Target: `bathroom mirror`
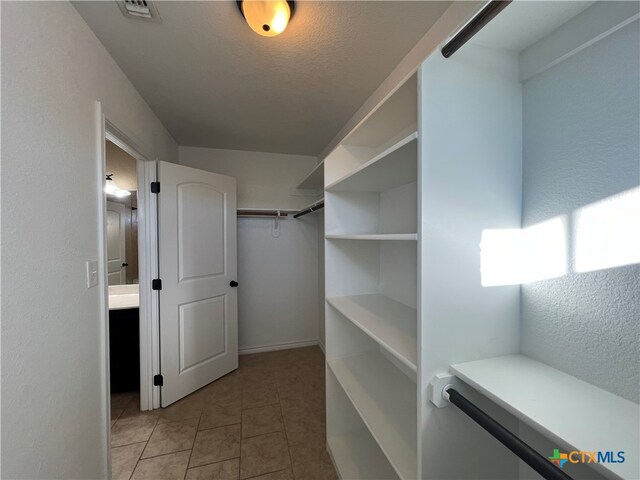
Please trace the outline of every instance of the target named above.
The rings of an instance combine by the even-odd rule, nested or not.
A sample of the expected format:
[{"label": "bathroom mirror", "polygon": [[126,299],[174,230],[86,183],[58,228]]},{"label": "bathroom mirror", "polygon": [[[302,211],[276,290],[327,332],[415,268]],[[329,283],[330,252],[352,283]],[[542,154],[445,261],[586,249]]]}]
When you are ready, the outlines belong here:
[{"label": "bathroom mirror", "polygon": [[112,142],[106,141],[106,175],[105,182],[108,280],[108,285],[138,284],[138,243],[137,188],[136,160]]}]

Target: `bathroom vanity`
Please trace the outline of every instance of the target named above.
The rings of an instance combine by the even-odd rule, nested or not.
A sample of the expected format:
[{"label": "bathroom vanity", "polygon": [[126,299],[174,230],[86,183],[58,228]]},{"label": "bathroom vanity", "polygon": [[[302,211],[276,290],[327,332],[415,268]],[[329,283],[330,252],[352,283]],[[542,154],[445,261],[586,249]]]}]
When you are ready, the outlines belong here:
[{"label": "bathroom vanity", "polygon": [[139,304],[138,285],[119,285],[109,287],[109,313],[110,377],[112,393],[136,391],[140,388],[139,330]]}]

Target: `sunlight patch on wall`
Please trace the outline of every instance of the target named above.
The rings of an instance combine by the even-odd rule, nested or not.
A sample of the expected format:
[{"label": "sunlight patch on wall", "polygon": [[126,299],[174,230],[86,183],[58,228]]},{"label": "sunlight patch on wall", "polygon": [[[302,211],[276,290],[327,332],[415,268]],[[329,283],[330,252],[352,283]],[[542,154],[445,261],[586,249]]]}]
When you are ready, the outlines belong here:
[{"label": "sunlight patch on wall", "polygon": [[547,279],[561,277],[567,273],[567,220],[565,216],[559,216],[524,229],[486,229],[482,231],[481,250],[481,283],[483,287],[529,283]]},{"label": "sunlight patch on wall", "polygon": [[574,267],[576,272],[587,272],[640,263],[640,186],[580,208],[573,213],[573,234],[575,254],[575,260]]}]

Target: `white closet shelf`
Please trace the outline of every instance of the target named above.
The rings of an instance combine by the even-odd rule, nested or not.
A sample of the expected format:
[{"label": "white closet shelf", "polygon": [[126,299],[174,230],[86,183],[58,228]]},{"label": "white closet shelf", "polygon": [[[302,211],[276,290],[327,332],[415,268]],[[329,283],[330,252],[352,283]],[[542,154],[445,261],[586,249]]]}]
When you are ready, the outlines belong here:
[{"label": "white closet shelf", "polygon": [[347,191],[358,192],[382,192],[406,184],[415,182],[417,177],[417,131],[413,132],[385,150],[364,163],[359,167],[326,186],[326,191],[333,192]]},{"label": "white closet shelf", "polygon": [[417,124],[418,88],[417,73],[415,73],[395,91],[368,114],[363,121],[354,128],[343,140],[342,144],[375,148],[384,140],[392,137],[395,133],[405,130],[407,126]]},{"label": "white closet shelf", "polygon": [[[349,434],[331,437],[327,438],[332,459],[341,475],[345,479],[361,480],[380,479],[390,479],[397,478],[396,474],[385,458],[379,455],[379,447],[368,431],[364,430],[360,430]],[[371,454],[378,451],[378,455]]]},{"label": "white closet shelf", "polygon": [[296,189],[313,190],[322,190],[324,186],[324,162],[320,162],[320,163],[316,165],[312,171],[297,185]]},{"label": "white closet shelf", "polygon": [[290,208],[269,208],[259,207],[255,208],[245,207],[240,207],[236,209],[237,213],[256,212],[266,212],[279,211],[284,214],[285,213],[294,213],[298,211],[298,210]]},{"label": "white closet shelf", "polygon": [[417,372],[417,340],[416,336],[417,324],[417,314],[416,310],[381,294],[366,294],[351,296],[328,297],[326,301],[375,341],[388,352],[413,371]]},{"label": "white closet shelf", "polygon": [[[592,451],[616,451],[635,452],[640,441],[640,406],[634,403],[549,366],[523,355],[509,355],[452,365],[450,369],[455,375],[521,420],[539,432],[557,442],[558,446],[569,450]],[[606,463],[590,464],[609,477],[638,478],[638,463],[628,458],[624,463]]]},{"label": "white closet shelf", "polygon": [[403,233],[401,234],[329,234],[325,235],[326,239],[355,240],[371,240],[394,241],[417,241],[417,233]]},{"label": "white closet shelf", "polygon": [[394,469],[401,479],[415,479],[417,475],[417,456],[416,385],[388,361],[379,352],[370,352],[365,354],[344,357],[328,361],[328,365],[358,413]]}]

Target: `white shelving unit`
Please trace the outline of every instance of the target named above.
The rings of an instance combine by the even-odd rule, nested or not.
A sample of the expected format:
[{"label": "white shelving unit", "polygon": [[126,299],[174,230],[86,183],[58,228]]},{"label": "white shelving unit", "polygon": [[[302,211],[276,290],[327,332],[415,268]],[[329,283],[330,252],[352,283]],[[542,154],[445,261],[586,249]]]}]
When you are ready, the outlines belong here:
[{"label": "white shelving unit", "polygon": [[328,388],[334,393],[327,400],[327,408],[331,410],[332,414],[327,420],[328,428],[331,433],[327,437],[328,449],[335,466],[343,479],[365,480],[378,479],[397,479],[398,476],[358,412],[338,381],[332,370],[328,368],[326,379]]},{"label": "white shelving unit", "polygon": [[[630,447],[640,444],[640,406],[558,370],[523,355],[509,355],[452,365],[451,370],[457,376],[519,419],[570,451],[609,451],[616,444],[620,450],[630,451]],[[638,468],[631,462],[597,464],[597,468],[621,478],[634,478]]]},{"label": "white shelving unit", "polygon": [[411,479],[416,478],[416,403],[415,384],[399,373],[380,353],[371,352],[365,354],[329,360],[328,365],[334,375],[392,466],[401,478]]},{"label": "white shelving unit", "polygon": [[[417,80],[415,74],[382,104],[325,159],[325,245],[327,306],[326,310],[327,378],[332,380],[327,382],[328,447],[342,478],[388,478],[415,479],[418,473],[417,342],[417,144]],[[356,417],[364,429],[347,437],[333,418]]]},{"label": "white shelving unit", "polygon": [[[456,408],[438,408],[429,401],[430,382],[439,375],[453,373],[466,382],[463,393],[480,408],[547,457],[557,448],[634,452],[624,463],[595,466],[607,478],[640,478],[636,453],[640,451],[638,405],[519,354],[527,339],[520,291],[538,289],[538,285],[483,285],[482,278],[493,266],[482,260],[481,244],[487,231],[521,229],[532,192],[546,209],[547,177],[526,172],[541,164],[527,159],[526,134],[540,154],[563,154],[586,141],[567,120],[567,131],[557,132],[538,118],[559,121],[557,83],[566,91],[586,85],[612,95],[607,68],[584,63],[587,50],[596,45],[607,59],[627,66],[631,60],[613,55],[630,55],[622,48],[606,50],[603,41],[617,29],[631,38],[630,28],[638,28],[638,6],[629,2],[598,2],[592,6],[567,2],[514,2],[450,58],[445,58],[434,43],[432,54],[324,158],[327,403],[327,446],[342,478],[531,478],[529,467]],[[555,336],[565,331],[562,318],[549,318],[561,302],[570,311],[573,292],[566,292],[568,282],[578,288],[580,272],[570,271],[575,276],[565,283],[554,277],[539,288],[538,295],[554,294],[536,314],[546,316],[538,327]],[[527,84],[521,75],[547,75],[570,58],[583,63],[556,76],[547,98],[536,81]],[[588,162],[581,155],[565,183],[557,183],[578,191]],[[601,335],[612,355],[632,356],[613,331]],[[589,128],[609,122],[623,129],[629,125],[602,107],[607,119],[583,117]],[[441,40],[467,21],[470,9],[456,21],[448,19],[451,31],[438,30]],[[555,106],[525,101],[526,87]],[[565,110],[571,112],[591,97],[575,95]],[[592,464],[576,470],[576,479],[593,478]],[[572,219],[576,205],[552,212]],[[593,78],[571,76],[592,67]],[[627,69],[621,72],[633,87],[637,84]],[[523,121],[534,109],[538,122]],[[550,212],[534,212],[542,222]],[[573,312],[585,313],[577,299]],[[551,18],[559,19],[552,29],[546,22]],[[600,339],[589,338],[585,345],[595,345]],[[568,241],[565,253],[576,253]],[[534,142],[543,137],[550,145]],[[553,171],[565,172],[563,163]]]}]

